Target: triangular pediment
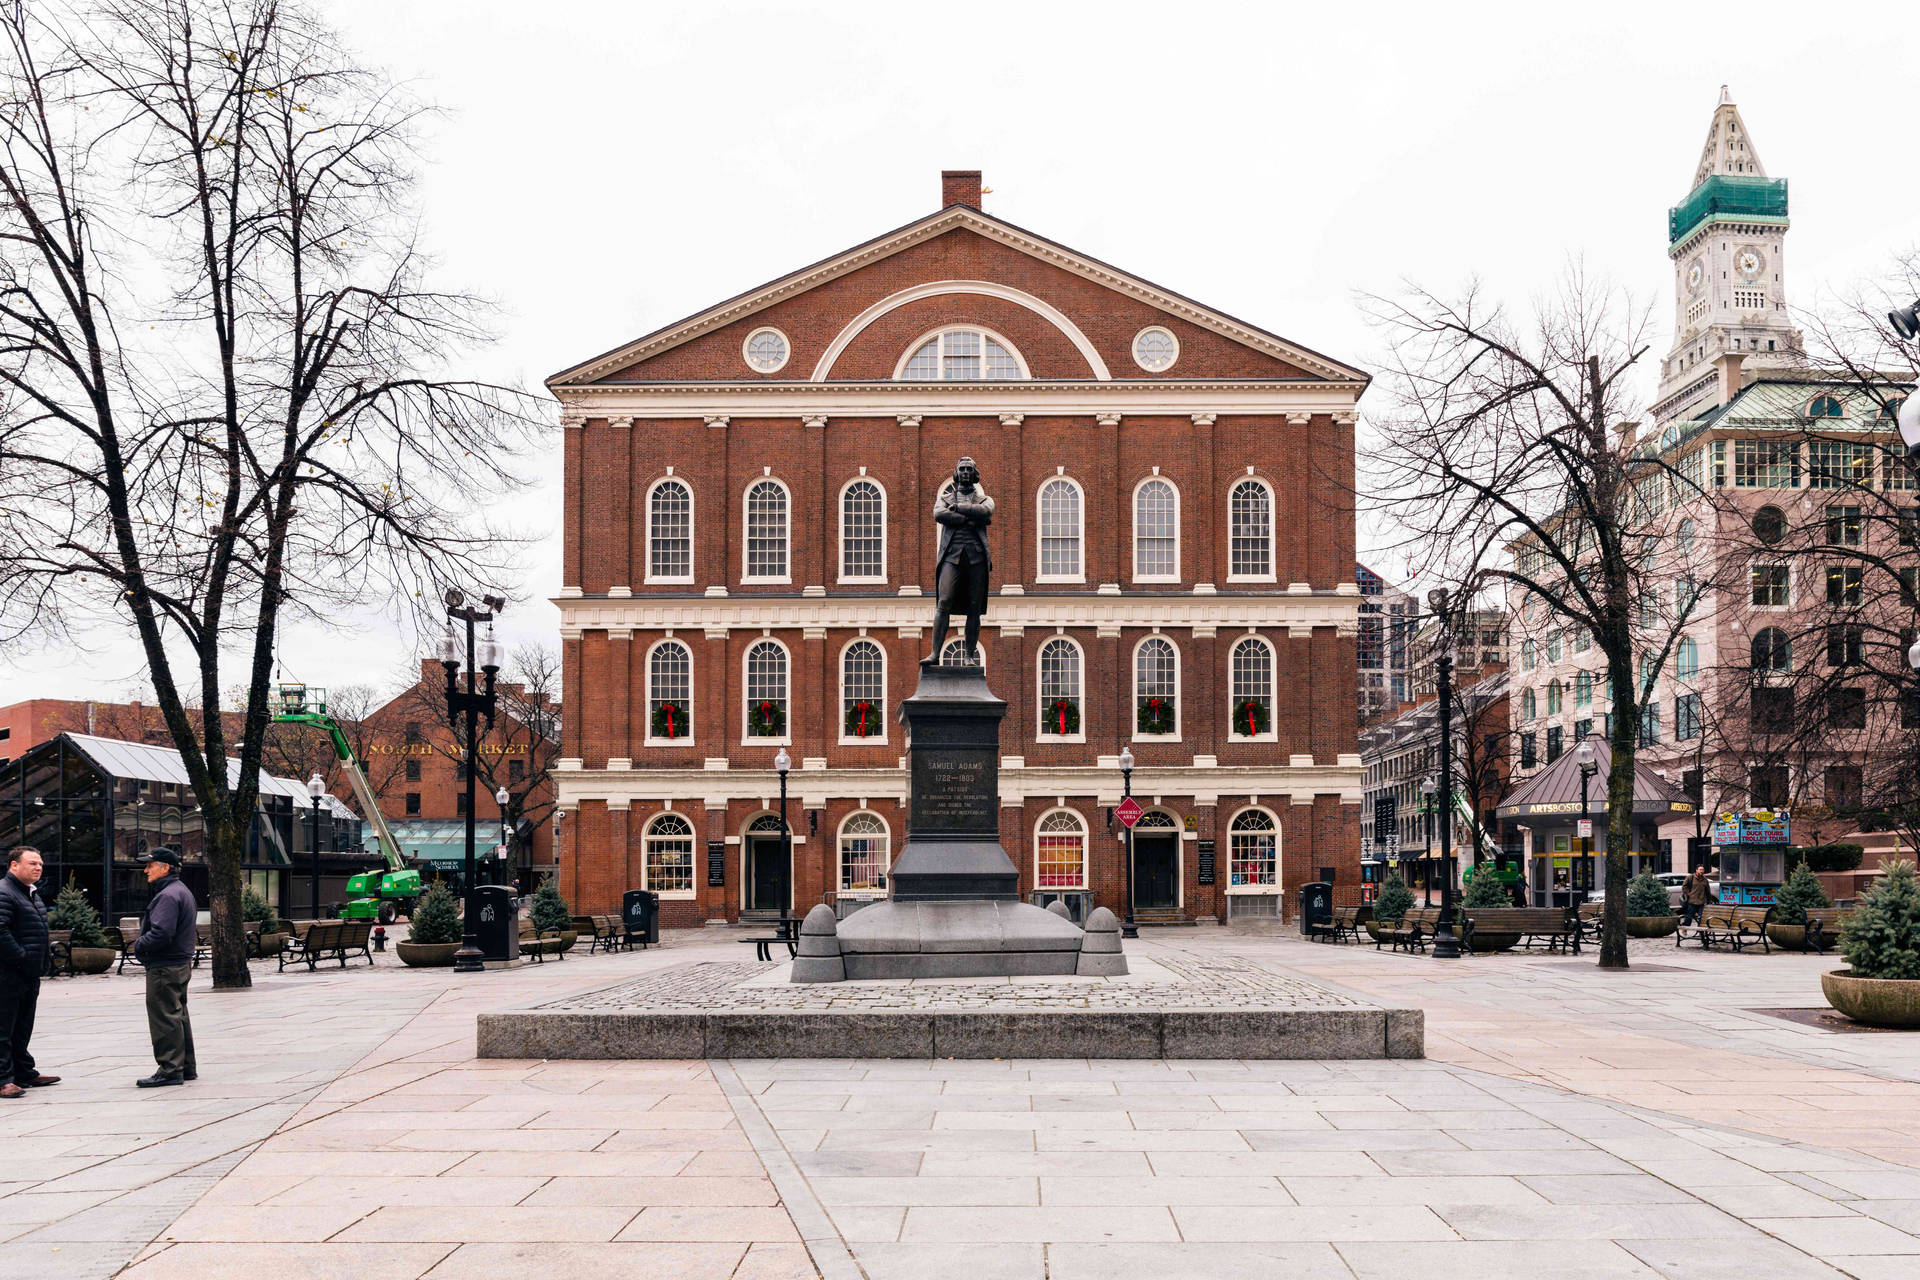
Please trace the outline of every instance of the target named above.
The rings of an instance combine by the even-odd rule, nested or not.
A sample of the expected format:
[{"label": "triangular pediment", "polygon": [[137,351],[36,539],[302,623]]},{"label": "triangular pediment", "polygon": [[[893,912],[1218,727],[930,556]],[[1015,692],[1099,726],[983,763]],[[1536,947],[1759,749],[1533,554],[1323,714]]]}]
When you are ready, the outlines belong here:
[{"label": "triangular pediment", "polygon": [[1765,169],[1744,123],[1727,87],[1722,85],[1720,98],[1696,170],[1693,187],[1697,188],[1712,176],[1765,177]]},{"label": "triangular pediment", "polygon": [[940,236],[957,231],[970,232],[1135,299],[1172,316],[1210,330],[1251,349],[1294,366],[1311,376],[1331,381],[1368,382],[1369,374],[966,205],[952,205],[934,214],[750,290],[556,374],[546,381],[550,389],[589,385],[695,339]]}]

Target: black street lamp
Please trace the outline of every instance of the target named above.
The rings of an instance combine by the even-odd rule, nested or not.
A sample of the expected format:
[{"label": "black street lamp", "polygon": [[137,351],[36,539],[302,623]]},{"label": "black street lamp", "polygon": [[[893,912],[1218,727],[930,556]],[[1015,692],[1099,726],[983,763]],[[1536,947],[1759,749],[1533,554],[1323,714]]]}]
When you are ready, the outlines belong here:
[{"label": "black street lamp", "polygon": [[310,888],[311,916],[315,920],[320,919],[321,842],[320,835],[320,812],[321,802],[326,792],[325,782],[316,771],[310,777],[306,785],[311,798],[312,808],[312,826]]},{"label": "black street lamp", "polygon": [[[446,592],[447,616],[465,622],[465,648],[450,622],[440,644],[439,659],[446,671],[446,694],[449,722],[457,728],[464,715],[465,823],[464,867],[466,904],[462,945],[455,955],[454,972],[468,973],[485,971],[474,930],[477,910],[475,892],[477,888],[475,786],[477,772],[478,720],[484,715],[489,730],[493,725],[496,705],[495,678],[500,666],[501,647],[493,637],[491,623],[506,601],[489,595],[482,598],[484,609],[465,605],[463,593],[451,588]],[[476,624],[489,623],[486,635],[476,641]],[[463,656],[465,667],[464,682],[460,677]]]},{"label": "black street lamp", "polygon": [[[1134,856],[1134,825],[1128,822],[1125,826],[1125,916],[1121,932],[1124,939],[1136,939],[1138,935],[1134,912],[1135,861]],[[1131,799],[1131,775],[1136,761],[1128,746],[1124,746],[1117,763],[1123,774],[1123,799]]]},{"label": "black street lamp", "polygon": [[783,855],[786,867],[786,880],[785,891],[780,902],[779,911],[783,927],[789,919],[789,905],[792,893],[793,871],[791,829],[787,819],[788,773],[791,767],[791,759],[783,746],[777,753],[773,763],[778,777],[780,800],[779,806]]},{"label": "black street lamp", "polygon": [[1441,914],[1431,953],[1434,959],[1459,959],[1460,953],[1455,927],[1455,866],[1451,842],[1454,786],[1451,732],[1453,644],[1452,616],[1448,608],[1448,591],[1442,589],[1429,592],[1428,603],[1442,622],[1436,658],[1437,686],[1436,691],[1440,750],[1439,773],[1440,812],[1438,819],[1441,852],[1442,894]]},{"label": "black street lamp", "polygon": [[[1588,823],[1588,790],[1590,781],[1597,772],[1594,752],[1590,743],[1583,738],[1575,752],[1580,778],[1580,801],[1581,823]],[[1576,877],[1570,868],[1568,880],[1568,891],[1569,905],[1577,909],[1578,904],[1575,899],[1575,885],[1580,882],[1581,877]],[[1584,867],[1590,855],[1590,836],[1584,834],[1579,837],[1581,862]]]}]

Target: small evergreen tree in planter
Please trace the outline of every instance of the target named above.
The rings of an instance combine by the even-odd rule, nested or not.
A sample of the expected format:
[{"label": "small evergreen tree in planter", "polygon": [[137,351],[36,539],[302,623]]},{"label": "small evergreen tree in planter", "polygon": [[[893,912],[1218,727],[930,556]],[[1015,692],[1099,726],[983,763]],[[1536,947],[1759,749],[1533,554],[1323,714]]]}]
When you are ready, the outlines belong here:
[{"label": "small evergreen tree in planter", "polygon": [[264,958],[278,954],[285,934],[284,924],[279,918],[275,907],[250,886],[243,889],[242,921],[246,923],[259,925],[259,937],[255,952],[255,957]]},{"label": "small evergreen tree in planter", "polygon": [[76,972],[93,974],[103,972],[111,966],[115,953],[108,944],[98,914],[77,884],[69,882],[59,893],[48,915],[48,929],[71,931],[70,958]]},{"label": "small evergreen tree in planter", "polygon": [[1626,928],[1630,937],[1662,937],[1677,930],[1679,918],[1673,912],[1667,887],[1651,871],[1644,871],[1631,881],[1628,887]]},{"label": "small evergreen tree in planter", "polygon": [[421,898],[410,917],[409,939],[396,944],[396,950],[405,965],[417,967],[450,966],[464,936],[456,900],[444,882],[435,882]]},{"label": "small evergreen tree in planter", "polygon": [[[1507,886],[1496,874],[1494,864],[1488,863],[1476,868],[1467,885],[1462,901],[1462,908],[1478,911],[1489,909],[1507,909],[1513,906],[1512,898]],[[1519,943],[1520,934],[1504,934],[1476,927],[1471,948],[1476,952],[1506,951]],[[1460,931],[1464,937],[1464,920]]]},{"label": "small evergreen tree in planter", "polygon": [[569,905],[559,891],[556,878],[550,875],[543,879],[533,896],[530,917],[536,932],[544,934],[550,931],[559,931],[562,939],[561,950],[569,949],[578,938],[572,921]]},{"label": "small evergreen tree in planter", "polygon": [[1851,968],[1822,974],[1823,991],[1830,1004],[1854,1020],[1872,1025],[1920,1028],[1920,885],[1913,862],[1901,859],[1886,865],[1886,873],[1865,893],[1842,930],[1842,950]]},{"label": "small evergreen tree in planter", "polygon": [[1414,896],[1397,872],[1388,872],[1375,899],[1373,918],[1366,924],[1370,934],[1378,941],[1378,928],[1380,924],[1399,922],[1414,904]]},{"label": "small evergreen tree in planter", "polygon": [[1807,910],[1827,908],[1833,904],[1808,864],[1804,862],[1794,868],[1787,881],[1775,894],[1775,902],[1765,927],[1770,940],[1775,944],[1791,950],[1805,950]]}]

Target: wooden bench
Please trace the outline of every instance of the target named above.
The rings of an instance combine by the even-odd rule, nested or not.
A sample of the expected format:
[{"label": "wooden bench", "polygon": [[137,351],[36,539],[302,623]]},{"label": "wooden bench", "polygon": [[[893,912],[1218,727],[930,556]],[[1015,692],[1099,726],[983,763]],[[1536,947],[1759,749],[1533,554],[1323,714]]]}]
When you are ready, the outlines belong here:
[{"label": "wooden bench", "polygon": [[1806,921],[1806,945],[1808,949],[1823,954],[1838,942],[1842,931],[1853,911],[1846,908],[1810,908],[1805,911]]},{"label": "wooden bench", "polygon": [[591,939],[589,954],[596,950],[613,952],[630,948],[631,944],[626,934],[621,916],[602,913],[585,918]]},{"label": "wooden bench", "polygon": [[1332,942],[1338,935],[1342,913],[1350,913],[1352,908],[1333,907],[1327,921],[1302,921],[1302,933],[1311,940]]},{"label": "wooden bench", "polygon": [[1436,930],[1441,913],[1441,908],[1414,908],[1408,910],[1403,918],[1395,924],[1381,925],[1376,943],[1376,951],[1383,942],[1390,942],[1396,949],[1403,948],[1410,952],[1424,948]]},{"label": "wooden bench", "polygon": [[71,958],[72,930],[49,930],[47,968],[49,977],[70,976],[75,974]]},{"label": "wooden bench", "polygon": [[345,969],[349,956],[356,954],[364,956],[371,965],[375,964],[369,945],[373,922],[362,920],[325,920],[312,922],[303,929],[296,925],[283,944],[278,960],[280,969],[284,970],[289,963],[305,962],[311,973],[322,959],[337,958],[341,968]]},{"label": "wooden bench", "polygon": [[1522,946],[1529,947],[1536,941],[1544,941],[1549,951],[1564,949],[1579,955],[1582,930],[1580,920],[1572,910],[1559,907],[1530,907],[1472,908],[1462,907],[1463,924],[1462,945],[1471,951],[1475,934],[1519,937]]},{"label": "wooden bench", "polygon": [[1334,907],[1330,923],[1318,925],[1309,930],[1309,936],[1332,943],[1358,941],[1365,933],[1364,927],[1372,916],[1372,905],[1368,904],[1360,906]]},{"label": "wooden bench", "polygon": [[519,922],[518,943],[521,954],[531,956],[539,963],[543,963],[548,954],[564,961],[563,949],[565,944],[562,930],[554,929],[539,931],[530,918],[521,918]]},{"label": "wooden bench", "polygon": [[1703,908],[1699,924],[1683,925],[1676,931],[1676,949],[1690,936],[1698,940],[1704,949],[1723,943],[1730,944],[1737,953],[1757,942],[1770,955],[1770,945],[1766,935],[1765,923],[1772,910],[1771,906],[1719,904],[1708,904]]}]

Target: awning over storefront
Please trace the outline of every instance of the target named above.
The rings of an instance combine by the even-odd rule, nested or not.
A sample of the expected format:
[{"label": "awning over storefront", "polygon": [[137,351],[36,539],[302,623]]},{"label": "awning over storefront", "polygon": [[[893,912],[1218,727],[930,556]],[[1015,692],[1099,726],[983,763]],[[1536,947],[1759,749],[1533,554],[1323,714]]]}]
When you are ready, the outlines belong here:
[{"label": "awning over storefront", "polygon": [[[1581,781],[1575,745],[1514,790],[1496,807],[1499,819],[1572,823],[1581,816]],[[1691,815],[1697,810],[1691,800],[1636,759],[1633,817],[1660,820]],[[1610,744],[1596,735],[1583,740],[1592,747],[1596,770],[1587,786],[1590,815],[1604,815],[1611,758]]]}]

